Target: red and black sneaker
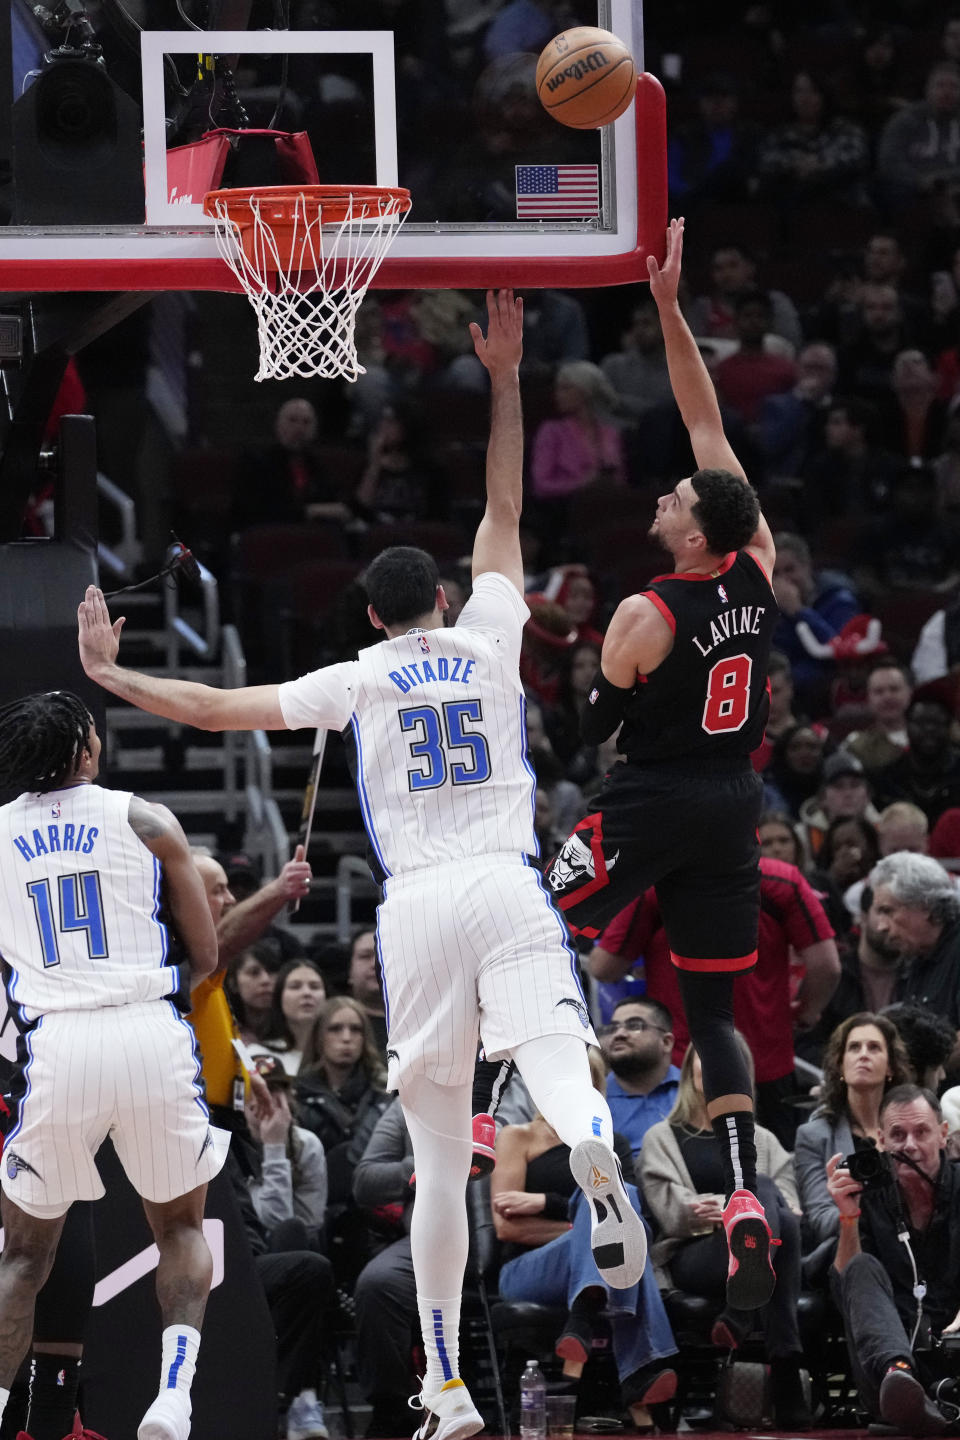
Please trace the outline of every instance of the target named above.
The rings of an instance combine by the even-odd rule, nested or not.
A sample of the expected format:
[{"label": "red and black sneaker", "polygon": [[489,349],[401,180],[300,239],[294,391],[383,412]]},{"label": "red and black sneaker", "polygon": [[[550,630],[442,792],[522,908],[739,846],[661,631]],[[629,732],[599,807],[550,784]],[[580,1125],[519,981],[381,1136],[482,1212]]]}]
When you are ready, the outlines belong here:
[{"label": "red and black sneaker", "polygon": [[[487,1114],[477,1114],[472,1121],[473,1153],[468,1180],[474,1180],[493,1171],[496,1162],[495,1151],[496,1130],[494,1118]],[[410,1177],[409,1186],[416,1188],[416,1173]]]},{"label": "red and black sneaker", "polygon": [[753,1310],[765,1305],[772,1296],[776,1279],[770,1256],[771,1247],[781,1242],[773,1238],[765,1217],[763,1206],[751,1191],[740,1189],[733,1192],[722,1214],[722,1219],[728,1243],[729,1257],[726,1291],[727,1306],[737,1310]]},{"label": "red and black sneaker", "polygon": [[472,1121],[473,1143],[473,1156],[469,1179],[475,1179],[493,1171],[496,1161],[495,1152],[496,1130],[494,1118],[488,1114],[479,1114],[474,1116]]}]

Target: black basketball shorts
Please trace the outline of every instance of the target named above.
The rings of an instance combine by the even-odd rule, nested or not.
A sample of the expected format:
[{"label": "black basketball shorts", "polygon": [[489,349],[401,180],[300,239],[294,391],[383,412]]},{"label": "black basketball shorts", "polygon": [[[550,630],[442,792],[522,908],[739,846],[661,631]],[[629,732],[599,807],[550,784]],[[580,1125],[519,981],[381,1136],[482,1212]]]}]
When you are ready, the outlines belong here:
[{"label": "black basketball shorts", "polygon": [[751,768],[703,770],[671,764],[647,766],[616,764],[590,814],[580,821],[546,870],[546,884],[573,933],[595,939],[615,915],[650,886],[655,886],[674,965],[695,972],[744,973],[756,964],[760,890],[758,827],[764,786]]}]

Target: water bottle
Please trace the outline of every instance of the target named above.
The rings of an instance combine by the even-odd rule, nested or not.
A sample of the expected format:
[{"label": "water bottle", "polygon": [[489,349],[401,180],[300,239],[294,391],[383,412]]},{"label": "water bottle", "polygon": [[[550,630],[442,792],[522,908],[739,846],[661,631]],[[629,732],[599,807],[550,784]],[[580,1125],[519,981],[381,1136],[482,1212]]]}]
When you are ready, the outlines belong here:
[{"label": "water bottle", "polygon": [[520,1381],[520,1432],[521,1440],[543,1440],[546,1435],[546,1382],[535,1359],[528,1361]]}]

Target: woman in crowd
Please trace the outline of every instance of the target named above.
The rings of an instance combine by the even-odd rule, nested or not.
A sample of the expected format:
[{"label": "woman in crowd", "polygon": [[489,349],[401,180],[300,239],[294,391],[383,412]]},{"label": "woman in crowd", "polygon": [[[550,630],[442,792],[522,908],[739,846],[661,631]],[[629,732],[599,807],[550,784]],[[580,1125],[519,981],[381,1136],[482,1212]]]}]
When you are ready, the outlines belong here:
[{"label": "woman in crowd", "polygon": [[600,479],[626,482],[626,465],[621,431],[606,416],[617,407],[617,395],[597,365],[580,359],[560,365],[553,390],[558,418],[543,420],[534,437],[531,465],[532,492],[538,503],[540,527],[550,557],[555,559],[558,542],[567,529],[569,499],[575,492]]},{"label": "woman in crowd", "polygon": [[817,794],[821,783],[825,743],[824,738],[815,727],[807,724],[798,724],[783,732],[776,741],[770,763],[764,773],[766,792],[766,804],[771,808],[786,811],[796,820],[804,802]]},{"label": "woman in crowd", "polygon": [[[838,817],[828,824],[817,858],[817,875],[829,882],[831,895],[845,897],[850,888],[865,880],[880,858],[879,837],[876,827],[864,817]],[[846,934],[859,916],[859,905],[854,909],[844,900],[838,911],[830,910],[831,922],[839,934]]]},{"label": "woman in crowd", "polygon": [[892,1021],[885,1016],[861,1011],[847,1018],[832,1032],[824,1052],[820,1104],[808,1121],[797,1129],[794,1159],[805,1229],[806,1271],[811,1279],[821,1276],[832,1259],[839,1230],[839,1211],[827,1188],[826,1163],[836,1153],[844,1155],[874,1147],[879,1131],[879,1106],[886,1089],[911,1079],[907,1052]]},{"label": "woman in crowd", "polygon": [[439,468],[430,456],[422,431],[423,423],[416,409],[395,404],[385,408],[369,440],[367,462],[354,495],[353,509],[358,518],[372,524],[408,524],[418,520],[443,518],[447,508]]},{"label": "woman in crowd", "polygon": [[[797,1315],[801,1259],[799,1208],[791,1158],[771,1132],[757,1125],[758,1193],[773,1235],[780,1242],[771,1253],[777,1283],[765,1312],[742,1312],[725,1305],[728,1252],[722,1221],[724,1202],[720,1144],[707,1113],[699,1056],[691,1045],[684,1056],[676,1101],[669,1115],[646,1132],[639,1162],[639,1177],[646,1202],[660,1229],[650,1256],[668,1286],[716,1300],[719,1312],[710,1336],[715,1344],[735,1349],[754,1329],[761,1314],[769,1358],[776,1428],[792,1430],[810,1428],[811,1418],[800,1380],[802,1357]],[[752,1058],[744,1037],[737,1032],[740,1047],[752,1075]]]},{"label": "woman in crowd", "polygon": [[842,937],[850,928],[850,915],[844,901],[842,892],[826,872],[812,866],[805,852],[803,841],[791,816],[783,810],[769,810],[762,813],[758,826],[758,834],[762,856],[796,866],[801,870],[820,898],[836,933]]},{"label": "woman in crowd", "polygon": [[305,1055],[294,1087],[299,1109],[299,1123],[319,1137],[326,1153],[328,1180],[328,1232],[337,1248],[331,1250],[341,1284],[355,1278],[368,1257],[370,1245],[366,1220],[352,1202],[353,1173],[379,1117],[392,1101],[384,1090],[386,1075],[369,1018],[361,1005],[351,997],[337,996],[325,1002],[316,1021],[312,1039],[312,1062]]},{"label": "woman in crowd", "polygon": [[257,943],[239,954],[229,963],[224,980],[224,988],[241,1037],[247,1045],[266,1042],[272,1032],[274,994],[281,965],[280,952],[275,943],[269,939]]},{"label": "woman in crowd", "polygon": [[582,711],[593,688],[600,665],[601,647],[591,642],[578,641],[567,653],[565,667],[561,677],[557,704],[549,708],[543,718],[555,753],[565,768],[569,768],[585,747],[580,735],[580,722]]},{"label": "woman in crowd", "polygon": [[249,1189],[256,1212],[272,1247],[285,1250],[318,1248],[324,1224],[327,1201],[327,1168],[323,1145],[316,1135],[297,1124],[297,1107],[292,1095],[293,1082],[278,1056],[263,1054],[256,1057],[257,1074],[265,1081],[266,1091],[253,1086],[246,1112],[259,1169],[249,1180]]},{"label": "woman in crowd", "polygon": [[326,988],[323,973],[315,962],[304,956],[285,963],[277,974],[267,1047],[280,1055],[287,1073],[295,1078],[302,1068],[308,1068],[314,1061],[315,1028],[317,1019],[326,997]]},{"label": "woman in crowd", "polygon": [[287,1410],[285,1435],[321,1440],[328,1434],[316,1389],[333,1292],[332,1266],[321,1252],[327,1193],[327,1177],[323,1147],[317,1138],[297,1125],[295,1104],[291,1098],[292,1082],[277,1055],[260,1055],[246,1112],[251,1138],[234,1152],[238,1173],[244,1174],[247,1190],[263,1234],[266,1251],[254,1248],[254,1261],[265,1290],[277,1337],[277,1380],[282,1410]]},{"label": "woman in crowd", "polygon": [[866,134],[860,126],[832,113],[826,87],[809,70],[800,70],[793,76],[790,94],[792,117],[784,123],[772,128],[759,152],[758,167],[761,194],[791,207],[813,200],[863,204],[866,198],[863,182],[869,170],[870,156]]},{"label": "woman in crowd", "polygon": [[[554,1348],[565,1361],[565,1373],[578,1377],[588,1357],[600,1312],[608,1315],[623,1402],[638,1427],[651,1424],[648,1406],[672,1398],[678,1379],[668,1360],[677,1350],[652,1268],[648,1266],[640,1282],[626,1290],[614,1290],[601,1282],[590,1248],[590,1214],[586,1202],[574,1204],[572,1226],[567,1216],[575,1189],[569,1169],[569,1150],[539,1113],[529,1123],[503,1126],[496,1139],[496,1166],[490,1181],[495,1230],[512,1252],[499,1273],[500,1297],[569,1308],[568,1320]],[[603,1092],[606,1074],[599,1051],[592,1050],[590,1060],[595,1087]],[[630,1146],[619,1134],[614,1141],[626,1175],[634,1172]],[[627,1187],[638,1214],[642,1208],[634,1185]]]}]

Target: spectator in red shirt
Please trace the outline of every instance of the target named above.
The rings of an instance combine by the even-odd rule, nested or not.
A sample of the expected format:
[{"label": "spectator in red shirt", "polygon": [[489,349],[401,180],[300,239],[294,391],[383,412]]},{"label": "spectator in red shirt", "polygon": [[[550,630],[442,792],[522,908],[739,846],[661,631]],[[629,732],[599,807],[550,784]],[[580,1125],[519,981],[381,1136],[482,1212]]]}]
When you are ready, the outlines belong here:
[{"label": "spectator in red shirt", "polygon": [[[734,1023],[748,1041],[755,1062],[758,1123],[773,1131],[786,1149],[791,1150],[798,1117],[789,1099],[794,1092],[793,1024],[807,1028],[815,1024],[840,979],[840,964],[832,927],[814,890],[795,866],[761,856],[761,901],[757,967],[734,988]],[[652,888],[609,923],[591,953],[589,963],[593,978],[605,982],[621,980],[643,963],[647,995],[666,1005],[674,1018],[674,1063],[681,1061],[689,1039],[680,993],[655,893]],[[791,948],[805,972],[795,997],[791,997]]]},{"label": "spectator in red shirt", "polygon": [[735,316],[739,349],[716,366],[714,373],[716,388],[721,401],[735,411],[746,424],[753,425],[759,420],[762,403],[766,397],[791,391],[797,380],[797,369],[793,360],[765,351],[763,338],[772,326],[773,312],[769,296],[760,290],[743,293],[736,301]]}]

